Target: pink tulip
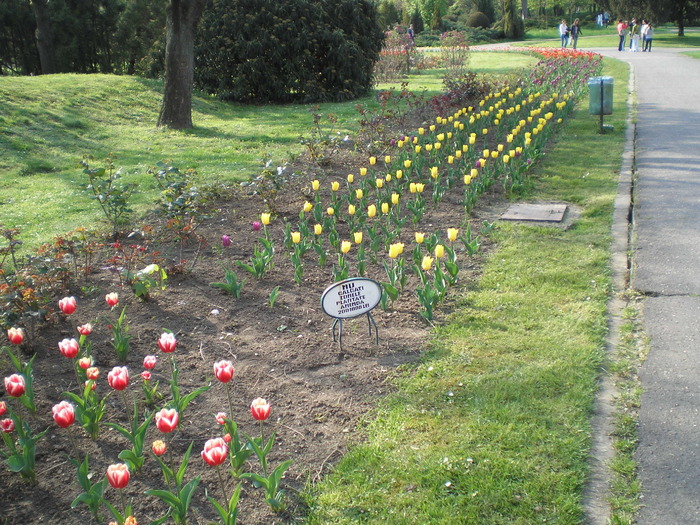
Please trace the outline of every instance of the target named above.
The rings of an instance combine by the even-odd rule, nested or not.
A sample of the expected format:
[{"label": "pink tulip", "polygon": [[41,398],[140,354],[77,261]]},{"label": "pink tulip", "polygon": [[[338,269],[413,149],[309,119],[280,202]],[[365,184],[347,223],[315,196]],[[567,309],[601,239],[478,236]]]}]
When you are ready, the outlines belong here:
[{"label": "pink tulip", "polygon": [[263,421],[269,418],[271,410],[271,406],[265,399],[261,398],[257,398],[252,402],[251,407],[251,413],[254,419],[259,421]]},{"label": "pink tulip", "polygon": [[78,364],[81,369],[86,370],[92,366],[92,359],[89,357],[84,357],[78,360]]},{"label": "pink tulip", "polygon": [[130,479],[130,473],[126,464],[113,464],[108,467],[106,475],[109,483],[114,489],[122,489],[126,487]]},{"label": "pink tulip", "polygon": [[218,412],[215,416],[215,418],[218,424],[220,425],[224,425],[226,421],[226,413],[224,412]]},{"label": "pink tulip", "polygon": [[96,367],[89,367],[86,371],[86,376],[88,380],[92,380],[94,381],[98,379],[100,372],[98,368]]},{"label": "pink tulip", "polygon": [[144,381],[150,381],[151,377],[151,372],[147,370],[146,370],[141,373],[141,376]]},{"label": "pink tulip", "polygon": [[252,230],[256,232],[261,230],[262,226],[262,223],[258,221],[254,221],[252,224]]},{"label": "pink tulip", "polygon": [[9,340],[11,344],[20,345],[24,340],[24,332],[22,328],[12,327],[8,329],[7,334]]},{"label": "pink tulip", "polygon": [[165,453],[167,449],[166,444],[164,441],[160,440],[155,440],[152,444],[152,449],[153,453],[157,456],[161,456]]},{"label": "pink tulip", "polygon": [[53,418],[57,425],[62,428],[66,428],[73,424],[75,420],[75,413],[73,405],[66,401],[63,401],[53,407],[52,410]]},{"label": "pink tulip", "polygon": [[157,360],[156,356],[152,355],[146,355],[143,362],[143,367],[146,369],[151,370],[156,366]]},{"label": "pink tulip", "polygon": [[163,433],[169,433],[173,431],[177,427],[179,420],[179,416],[178,412],[174,409],[169,409],[163,408],[161,411],[155,414],[156,427]]},{"label": "pink tulip", "polygon": [[123,367],[115,366],[108,374],[108,382],[111,387],[115,390],[119,391],[124,390],[128,386],[129,382],[129,376],[127,367]]},{"label": "pink tulip", "polygon": [[4,416],[7,411],[7,406],[5,401],[0,401],[0,416]]},{"label": "pink tulip", "polygon": [[89,323],[87,323],[78,327],[77,328],[79,334],[85,336],[89,336],[92,332],[92,325]]},{"label": "pink tulip", "polygon": [[117,292],[113,292],[106,295],[105,299],[108,305],[109,306],[113,308],[114,307],[119,304],[119,298]]},{"label": "pink tulip", "polygon": [[228,235],[222,235],[221,241],[223,246],[225,247],[229,247],[231,244],[231,237]]},{"label": "pink tulip", "polygon": [[66,315],[71,315],[76,311],[77,305],[75,297],[66,297],[60,300],[58,304],[61,311]]},{"label": "pink tulip", "polygon": [[221,464],[226,460],[228,453],[228,446],[223,438],[215,438],[207,441],[201,454],[204,461],[210,466],[217,466]]},{"label": "pink tulip", "polygon": [[161,334],[161,335],[158,341],[158,345],[161,350],[165,353],[171,353],[176,349],[177,341],[173,333],[165,332]]},{"label": "pink tulip", "polygon": [[15,425],[13,420],[9,418],[4,419],[0,420],[0,428],[4,433],[8,433],[12,432],[15,428]]},{"label": "pink tulip", "polygon": [[222,360],[215,363],[214,366],[214,372],[216,377],[220,382],[224,383],[228,383],[233,378],[235,370],[231,362],[226,360]]},{"label": "pink tulip", "polygon": [[23,376],[16,374],[12,374],[12,375],[4,379],[6,393],[12,397],[20,397],[24,394],[25,390],[25,381]]},{"label": "pink tulip", "polygon": [[70,359],[75,358],[78,354],[79,350],[79,346],[78,342],[74,339],[65,339],[57,344],[62,355]]}]

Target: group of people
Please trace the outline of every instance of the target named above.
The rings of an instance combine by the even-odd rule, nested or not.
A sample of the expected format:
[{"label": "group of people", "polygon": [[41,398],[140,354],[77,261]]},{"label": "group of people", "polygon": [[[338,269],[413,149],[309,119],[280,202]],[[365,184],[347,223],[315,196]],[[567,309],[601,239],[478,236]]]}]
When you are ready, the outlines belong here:
[{"label": "group of people", "polygon": [[619,42],[618,51],[624,51],[627,37],[629,36],[629,51],[635,52],[639,51],[639,42],[641,36],[642,44],[642,52],[651,52],[654,32],[654,29],[651,23],[643,19],[640,25],[634,17],[629,24],[627,20],[618,20],[617,29],[619,37]]},{"label": "group of people", "polygon": [[575,51],[577,49],[577,45],[578,39],[582,34],[580,26],[580,21],[577,17],[571,27],[567,26],[566,20],[562,20],[562,22],[559,27],[559,32],[561,39],[561,47],[566,49],[571,39],[572,46]]}]

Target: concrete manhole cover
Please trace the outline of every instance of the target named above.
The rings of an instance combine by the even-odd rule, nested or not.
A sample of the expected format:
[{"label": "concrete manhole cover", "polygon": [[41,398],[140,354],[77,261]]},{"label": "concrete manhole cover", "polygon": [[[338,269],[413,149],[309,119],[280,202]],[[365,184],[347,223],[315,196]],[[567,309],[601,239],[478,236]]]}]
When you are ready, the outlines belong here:
[{"label": "concrete manhole cover", "polygon": [[511,206],[500,216],[501,220],[518,221],[543,222],[562,222],[568,206],[565,204],[527,204],[519,203]]}]

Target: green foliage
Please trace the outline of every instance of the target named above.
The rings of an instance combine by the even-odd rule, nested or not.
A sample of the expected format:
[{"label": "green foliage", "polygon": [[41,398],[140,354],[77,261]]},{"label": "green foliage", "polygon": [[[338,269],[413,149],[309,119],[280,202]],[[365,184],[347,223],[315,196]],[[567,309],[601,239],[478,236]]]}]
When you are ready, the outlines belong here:
[{"label": "green foliage", "polygon": [[96,383],[92,380],[88,380],[86,383],[80,396],[72,392],[64,392],[64,395],[74,402],[76,406],[76,419],[83,427],[91,439],[97,439],[99,435],[100,422],[104,416],[108,394],[100,398],[93,388]]},{"label": "green foliage", "polygon": [[120,227],[126,220],[132,212],[129,202],[137,187],[135,183],[123,183],[122,178],[122,171],[116,169],[113,162],[113,158],[109,157],[105,160],[105,167],[91,169],[89,163],[90,159],[86,155],[80,164],[84,167],[83,174],[88,177],[88,182],[83,185],[84,189],[91,194],[90,198],[97,202],[112,228],[112,234],[116,236]]},{"label": "green foliage", "polygon": [[184,475],[187,467],[193,444],[192,441],[176,474],[158,457],[156,457],[168,484],[173,480],[175,487],[173,491],[160,490],[152,489],[145,491],[145,494],[157,497],[171,508],[164,518],[157,521],[157,523],[163,523],[169,514],[177,525],[185,525],[187,522],[187,516],[193,495],[201,480],[200,475],[194,478],[184,485],[182,484],[184,480]]},{"label": "green foliage", "polygon": [[156,264],[151,264],[140,270],[135,272],[124,270],[123,279],[131,288],[137,298],[144,300],[148,299],[152,290],[159,288],[165,291],[165,282],[167,278],[167,274],[165,269]]},{"label": "green foliage", "polygon": [[479,11],[470,13],[466,20],[466,24],[468,27],[481,28],[487,29],[491,24],[491,22],[486,14]]},{"label": "green foliage", "polygon": [[377,24],[376,10],[373,4],[365,0],[343,0],[336,2],[321,0],[296,0],[282,3],[269,0],[215,0],[204,14],[200,25],[196,55],[195,81],[197,86],[224,99],[257,102],[304,102],[349,100],[366,93],[371,87],[373,66],[380,50],[383,36]]},{"label": "green foliage", "polygon": [[516,7],[515,0],[506,0],[504,4],[504,13],[502,21],[502,25],[504,34],[507,39],[519,39],[523,37],[525,32],[524,29],[524,24],[520,16],[518,15]]},{"label": "green foliage", "polygon": [[85,504],[89,509],[96,521],[101,521],[99,511],[104,499],[103,497],[107,482],[106,476],[99,481],[93,484],[91,481],[91,475],[89,469],[89,458],[86,454],[85,460],[78,466],[77,475],[78,480],[83,492],[75,498],[70,507],[75,508],[81,503]]},{"label": "green foliage", "polygon": [[226,269],[225,272],[224,282],[214,282],[210,283],[210,286],[221,289],[232,295],[237,299],[240,297],[245,280],[239,281],[235,272],[230,269]]}]

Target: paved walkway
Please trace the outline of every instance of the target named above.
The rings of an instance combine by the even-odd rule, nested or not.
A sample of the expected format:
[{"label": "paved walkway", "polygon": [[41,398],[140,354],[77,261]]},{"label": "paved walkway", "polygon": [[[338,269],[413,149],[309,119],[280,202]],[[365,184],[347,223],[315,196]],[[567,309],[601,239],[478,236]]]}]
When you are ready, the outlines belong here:
[{"label": "paved walkway", "polygon": [[634,69],[638,116],[636,126],[635,156],[637,181],[634,214],[636,239],[633,257],[632,287],[646,296],[644,303],[644,326],[651,339],[650,353],[640,373],[643,389],[639,421],[639,445],[637,455],[643,487],[642,507],[637,523],[641,525],[684,525],[700,523],[700,186],[700,61],[681,55],[678,49],[654,48],[652,53],[619,52],[615,50],[594,50],[605,55],[628,61]]}]

